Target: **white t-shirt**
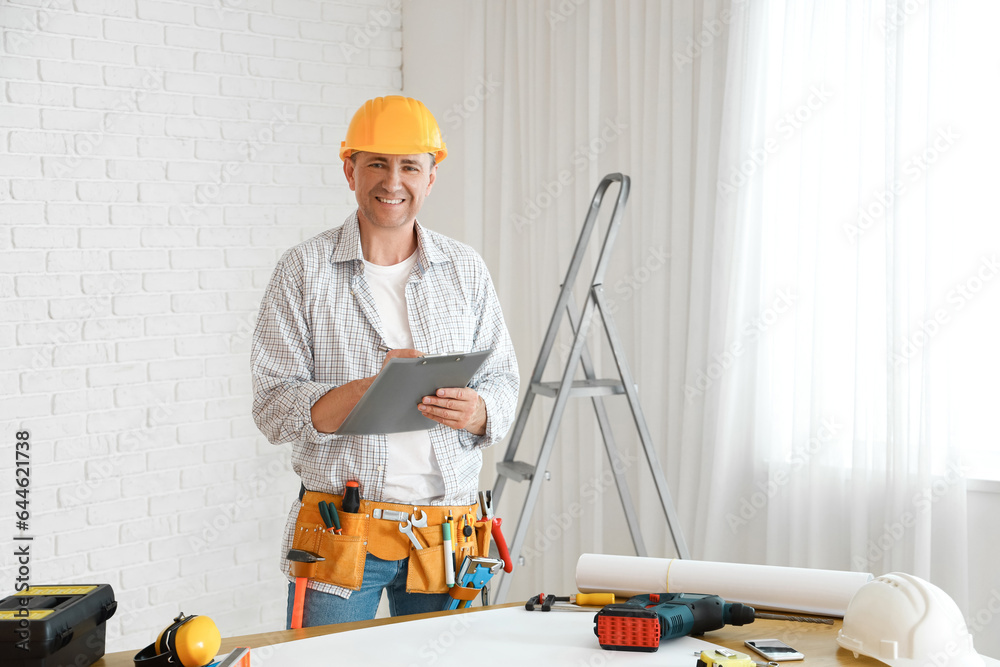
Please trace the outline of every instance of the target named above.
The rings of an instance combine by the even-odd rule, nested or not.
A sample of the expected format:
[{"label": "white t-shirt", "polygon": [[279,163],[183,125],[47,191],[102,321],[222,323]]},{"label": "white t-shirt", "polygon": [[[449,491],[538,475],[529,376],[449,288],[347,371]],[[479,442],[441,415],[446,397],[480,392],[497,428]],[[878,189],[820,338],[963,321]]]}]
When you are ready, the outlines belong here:
[{"label": "white t-shirt", "polygon": [[[383,493],[384,501],[418,505],[428,504],[444,497],[445,491],[443,476],[431,444],[428,431],[387,434],[388,462]],[[406,285],[412,268],[417,261],[417,250],[409,258],[395,265],[383,266],[364,261],[365,276],[382,323],[386,344],[392,349],[413,348],[413,339],[409,324],[405,292]]]}]

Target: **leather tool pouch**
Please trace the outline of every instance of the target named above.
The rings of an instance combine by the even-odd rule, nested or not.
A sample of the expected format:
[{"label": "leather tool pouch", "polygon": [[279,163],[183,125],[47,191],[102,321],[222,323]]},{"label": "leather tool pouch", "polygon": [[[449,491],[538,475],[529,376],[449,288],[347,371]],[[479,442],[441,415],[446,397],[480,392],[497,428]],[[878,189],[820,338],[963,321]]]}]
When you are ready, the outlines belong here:
[{"label": "leather tool pouch", "polygon": [[[292,548],[307,550],[322,556],[325,560],[315,564],[312,578],[318,581],[359,591],[363,578],[370,517],[363,513],[349,513],[341,511],[341,497],[307,491],[298,514]],[[327,531],[318,508],[318,500],[325,500],[337,506],[342,527],[342,535]]]},{"label": "leather tool pouch", "polygon": [[440,524],[434,525],[430,522],[427,528],[413,528],[413,532],[424,545],[423,549],[417,549],[410,543],[409,548],[409,559],[406,587],[407,593],[446,593],[449,589],[446,582],[445,569],[445,554],[443,544],[443,532]]},{"label": "leather tool pouch", "polygon": [[[453,590],[447,586],[445,564],[446,552],[444,551],[442,526],[449,512],[455,520],[453,534],[460,535],[458,517],[465,515],[474,518],[476,514],[476,505],[467,507],[445,508],[421,508],[429,513],[428,527],[424,528],[413,528],[414,533],[425,547],[418,550],[410,544],[407,583],[407,592],[442,594]],[[474,524],[474,534],[467,539],[463,536],[455,541],[457,545],[454,550],[456,577],[465,557],[488,553],[488,531],[485,544],[480,538],[479,524]]]}]

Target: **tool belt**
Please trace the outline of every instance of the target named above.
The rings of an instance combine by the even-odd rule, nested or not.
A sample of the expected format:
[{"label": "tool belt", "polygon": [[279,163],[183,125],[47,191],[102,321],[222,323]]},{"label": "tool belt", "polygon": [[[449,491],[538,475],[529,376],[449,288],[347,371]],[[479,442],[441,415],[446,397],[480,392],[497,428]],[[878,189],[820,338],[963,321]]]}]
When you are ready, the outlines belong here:
[{"label": "tool belt", "polygon": [[[359,513],[343,512],[342,496],[309,491],[304,492],[295,527],[292,547],[315,553],[326,559],[316,563],[310,579],[358,591],[363,581],[366,553],[387,561],[409,558],[406,588],[409,593],[446,593],[450,590],[446,582],[442,526],[451,516],[455,538],[454,553],[459,564],[468,556],[488,555],[492,523],[477,518],[478,503],[465,506],[418,506],[379,502],[361,499]],[[385,512],[427,516],[427,527],[411,526],[411,531],[424,548],[417,549],[406,533],[400,531],[401,521],[374,517]],[[337,508],[343,533],[338,535],[326,528],[318,507],[320,500],[332,504]],[[473,526],[472,536],[467,537],[462,533],[465,525]]]}]

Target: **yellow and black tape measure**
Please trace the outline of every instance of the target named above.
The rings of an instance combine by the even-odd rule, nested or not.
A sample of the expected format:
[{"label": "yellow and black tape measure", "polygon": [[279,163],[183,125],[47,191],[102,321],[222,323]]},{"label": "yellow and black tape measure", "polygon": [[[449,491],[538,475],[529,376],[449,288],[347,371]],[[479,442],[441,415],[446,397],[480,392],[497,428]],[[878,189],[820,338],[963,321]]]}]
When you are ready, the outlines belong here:
[{"label": "yellow and black tape measure", "polygon": [[702,651],[696,667],[757,667],[757,664],[749,655],[723,648],[720,648],[713,651]]}]

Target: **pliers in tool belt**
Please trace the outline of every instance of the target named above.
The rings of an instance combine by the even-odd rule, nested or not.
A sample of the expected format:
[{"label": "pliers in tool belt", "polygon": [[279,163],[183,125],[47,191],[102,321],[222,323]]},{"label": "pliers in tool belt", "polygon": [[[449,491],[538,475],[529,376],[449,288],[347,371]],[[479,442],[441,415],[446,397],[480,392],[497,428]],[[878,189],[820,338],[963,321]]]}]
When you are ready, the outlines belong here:
[{"label": "pliers in tool belt", "polygon": [[511,573],[513,569],[513,565],[506,542],[501,530],[502,519],[498,517],[494,517],[494,511],[492,501],[492,491],[488,490],[479,492],[479,502],[483,520],[491,523],[491,536],[497,547],[498,552],[503,563],[503,569],[507,574]]}]

